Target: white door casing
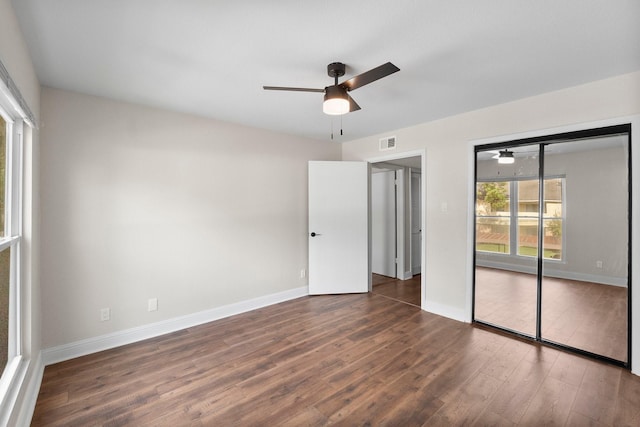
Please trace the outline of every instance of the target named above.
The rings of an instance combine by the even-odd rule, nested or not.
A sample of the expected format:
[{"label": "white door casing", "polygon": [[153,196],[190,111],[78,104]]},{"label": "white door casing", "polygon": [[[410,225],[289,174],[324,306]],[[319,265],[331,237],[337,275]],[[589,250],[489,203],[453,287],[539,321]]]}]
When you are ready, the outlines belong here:
[{"label": "white door casing", "polygon": [[412,274],[420,274],[421,270],[422,249],[422,227],[421,222],[422,212],[421,208],[422,204],[421,197],[421,173],[413,172],[411,174],[410,188],[411,194],[411,266]]}]

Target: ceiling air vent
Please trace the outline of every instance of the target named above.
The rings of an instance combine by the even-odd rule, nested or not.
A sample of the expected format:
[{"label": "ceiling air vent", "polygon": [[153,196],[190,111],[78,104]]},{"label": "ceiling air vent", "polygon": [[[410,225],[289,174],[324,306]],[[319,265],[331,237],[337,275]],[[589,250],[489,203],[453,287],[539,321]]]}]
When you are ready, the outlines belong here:
[{"label": "ceiling air vent", "polygon": [[392,136],[388,137],[382,138],[378,141],[380,141],[379,150],[382,151],[391,150],[396,148],[396,138],[395,136]]}]

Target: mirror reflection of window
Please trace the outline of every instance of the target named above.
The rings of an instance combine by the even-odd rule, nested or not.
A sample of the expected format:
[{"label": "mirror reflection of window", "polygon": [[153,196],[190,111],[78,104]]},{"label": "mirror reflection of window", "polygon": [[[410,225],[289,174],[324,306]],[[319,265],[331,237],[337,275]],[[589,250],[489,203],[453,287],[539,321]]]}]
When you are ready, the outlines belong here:
[{"label": "mirror reflection of window", "polygon": [[485,252],[510,253],[510,230],[511,226],[510,203],[510,186],[508,182],[477,182],[476,187],[476,250]]}]

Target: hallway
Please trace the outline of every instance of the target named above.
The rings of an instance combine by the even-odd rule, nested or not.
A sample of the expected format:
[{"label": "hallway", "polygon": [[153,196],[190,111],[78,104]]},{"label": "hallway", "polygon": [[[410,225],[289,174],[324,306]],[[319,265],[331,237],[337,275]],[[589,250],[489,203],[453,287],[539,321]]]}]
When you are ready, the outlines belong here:
[{"label": "hallway", "polygon": [[421,306],[421,275],[416,275],[412,278],[408,280],[402,280],[377,274],[372,275],[373,288],[372,293],[383,296],[401,302],[413,305],[419,307]]}]

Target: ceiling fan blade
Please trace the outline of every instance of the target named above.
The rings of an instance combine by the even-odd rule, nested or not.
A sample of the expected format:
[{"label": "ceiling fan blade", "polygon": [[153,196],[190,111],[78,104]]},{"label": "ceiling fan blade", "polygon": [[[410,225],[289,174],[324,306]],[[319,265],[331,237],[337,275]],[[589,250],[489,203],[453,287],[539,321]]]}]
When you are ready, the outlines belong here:
[{"label": "ceiling fan blade", "polygon": [[354,90],[358,88],[394,73],[401,70],[390,62],[384,64],[356,76],[340,84],[343,87],[349,91]]},{"label": "ceiling fan blade", "polygon": [[264,91],[265,90],[273,90],[288,91],[309,92],[314,92],[323,93],[326,91],[323,89],[306,88],[290,87],[268,86],[263,86]]},{"label": "ceiling fan blade", "polygon": [[348,99],[350,106],[349,112],[352,112],[360,110],[361,108],[355,101],[352,97],[347,94]]}]

